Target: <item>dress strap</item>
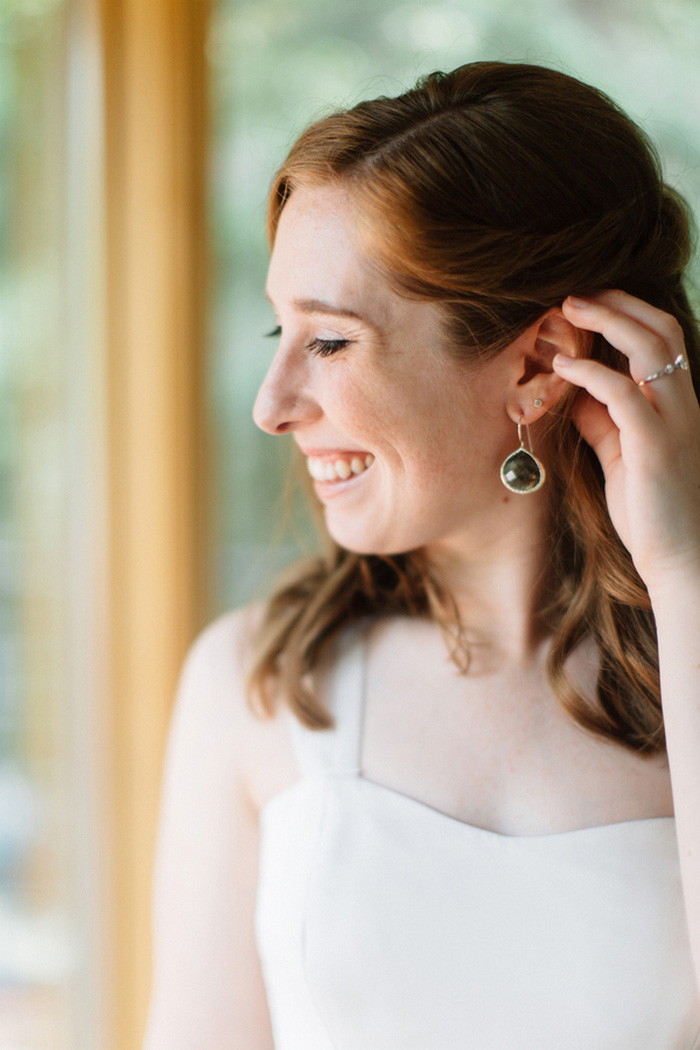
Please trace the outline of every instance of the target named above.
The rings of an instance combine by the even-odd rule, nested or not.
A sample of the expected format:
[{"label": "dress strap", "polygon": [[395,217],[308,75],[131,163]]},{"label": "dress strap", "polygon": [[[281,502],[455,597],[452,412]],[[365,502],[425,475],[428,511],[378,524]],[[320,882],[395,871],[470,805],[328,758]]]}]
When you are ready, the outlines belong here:
[{"label": "dress strap", "polygon": [[292,740],[297,761],[302,776],[324,773],[360,773],[365,685],[365,640],[367,621],[362,621],[345,630],[338,640],[329,673],[325,678],[327,707],[335,720],[335,726],[328,730],[312,730],[302,725],[295,716],[291,718]]}]

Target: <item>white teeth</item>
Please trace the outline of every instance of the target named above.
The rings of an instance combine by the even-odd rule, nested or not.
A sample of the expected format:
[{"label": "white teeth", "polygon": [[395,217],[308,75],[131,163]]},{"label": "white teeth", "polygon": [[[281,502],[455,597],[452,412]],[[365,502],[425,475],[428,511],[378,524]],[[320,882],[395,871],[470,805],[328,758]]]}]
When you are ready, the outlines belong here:
[{"label": "white teeth", "polygon": [[355,456],[350,460],[338,458],[334,462],[315,457],[307,457],[307,468],[312,478],[318,481],[329,481],[346,480],[353,475],[358,475],[364,472],[374,461],[374,456],[368,453],[365,457]]},{"label": "white teeth", "polygon": [[307,462],[307,466],[310,474],[314,480],[321,481],[325,480],[326,476],[325,471],[325,463],[321,460],[312,458],[308,458]]}]

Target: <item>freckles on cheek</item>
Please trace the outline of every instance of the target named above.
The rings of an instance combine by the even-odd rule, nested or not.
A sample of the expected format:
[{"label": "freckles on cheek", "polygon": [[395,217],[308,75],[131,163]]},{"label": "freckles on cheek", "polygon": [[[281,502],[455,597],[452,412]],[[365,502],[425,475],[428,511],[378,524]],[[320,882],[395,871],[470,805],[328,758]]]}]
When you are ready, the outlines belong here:
[{"label": "freckles on cheek", "polygon": [[404,450],[403,465],[407,482],[415,492],[419,492],[428,496],[437,488],[444,487],[446,482],[454,483],[454,473],[450,474],[450,465],[446,461],[439,447],[428,439],[418,444],[414,434],[412,445]]}]

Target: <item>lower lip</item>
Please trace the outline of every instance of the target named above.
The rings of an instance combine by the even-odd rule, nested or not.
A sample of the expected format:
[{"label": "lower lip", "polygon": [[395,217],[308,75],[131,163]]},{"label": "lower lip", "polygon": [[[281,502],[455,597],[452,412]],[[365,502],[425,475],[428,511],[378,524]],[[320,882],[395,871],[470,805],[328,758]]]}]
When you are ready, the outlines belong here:
[{"label": "lower lip", "polygon": [[313,485],[315,491],[319,498],[324,502],[341,495],[359,484],[366,475],[371,471],[373,464],[358,475],[353,475],[344,480],[338,480],[330,482],[326,482],[314,480]]}]

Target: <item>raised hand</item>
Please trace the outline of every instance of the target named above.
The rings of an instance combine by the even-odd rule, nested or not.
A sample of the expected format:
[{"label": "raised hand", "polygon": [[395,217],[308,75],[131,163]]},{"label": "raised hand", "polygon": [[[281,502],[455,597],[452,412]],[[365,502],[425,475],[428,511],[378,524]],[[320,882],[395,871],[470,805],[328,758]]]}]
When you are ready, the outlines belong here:
[{"label": "raised hand", "polygon": [[639,573],[650,591],[690,571],[700,576],[700,410],[689,372],[679,364],[686,360],[682,328],[672,316],[627,293],[618,290],[604,292],[588,299],[567,298],[561,307],[565,317],[577,328],[600,333],[629,359],[630,377],[594,361],[558,355],[553,359],[556,373],[589,394],[577,403],[575,421],[584,439],[593,447],[601,463],[606,481],[606,495],[610,516]]}]

